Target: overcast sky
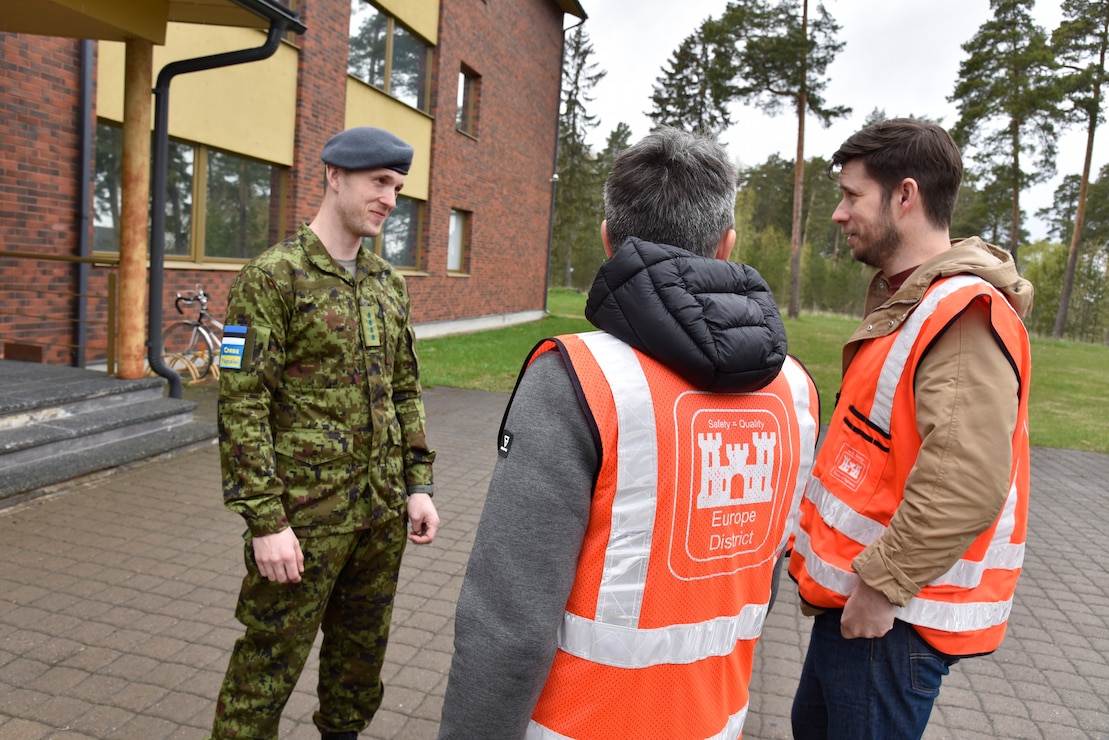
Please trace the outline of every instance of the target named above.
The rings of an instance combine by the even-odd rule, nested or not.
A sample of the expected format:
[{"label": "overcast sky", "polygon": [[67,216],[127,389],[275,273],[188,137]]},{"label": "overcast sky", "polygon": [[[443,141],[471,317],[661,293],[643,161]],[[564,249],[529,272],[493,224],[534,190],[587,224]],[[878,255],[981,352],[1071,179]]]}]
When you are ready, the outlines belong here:
[{"label": "overcast sky", "polygon": [[[957,117],[957,108],[946,100],[954,88],[960,64],[967,56],[961,47],[991,15],[987,0],[827,0],[823,4],[841,26],[839,37],[846,45],[828,69],[825,99],[828,104],[849,106],[853,113],[824,130],[812,115],[806,121],[805,157],[830,156],[844,139],[860,128],[867,115],[877,107],[890,116],[906,115],[929,116],[950,127]],[[594,61],[608,74],[593,90],[594,100],[588,109],[600,119],[589,140],[594,149],[602,148],[609,133],[622,121],[631,127],[633,142],[650,131],[651,94],[656,80],[680,43],[707,18],[720,15],[728,0],[580,0],[589,17],[584,26],[594,47]],[[796,122],[788,110],[770,118],[756,109],[733,108],[731,128],[720,137],[742,166],[762,163],[772,152],[792,161],[796,145]],[[1085,132],[1072,127],[1061,140],[1056,178],[1022,194],[1022,204],[1030,219],[1038,208],[1049,206],[1062,174],[1081,172]],[[1038,1],[1033,15],[1049,34],[1062,19],[1058,2]],[[1094,151],[1095,172],[1106,160],[1102,145]],[[1047,236],[1040,224],[1029,224],[1033,239]],[[810,13],[815,11],[816,0],[810,0]]]}]

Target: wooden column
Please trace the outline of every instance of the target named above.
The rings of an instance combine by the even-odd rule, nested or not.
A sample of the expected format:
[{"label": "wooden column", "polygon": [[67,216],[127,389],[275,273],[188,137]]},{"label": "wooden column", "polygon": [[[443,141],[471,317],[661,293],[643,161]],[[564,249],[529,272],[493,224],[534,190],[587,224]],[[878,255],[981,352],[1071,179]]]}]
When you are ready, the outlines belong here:
[{"label": "wooden column", "polygon": [[122,170],[121,231],[120,235],[119,342],[120,359],[118,377],[128,379],[141,378],[145,371],[150,189],[153,43],[142,39],[131,39],[126,42]]}]

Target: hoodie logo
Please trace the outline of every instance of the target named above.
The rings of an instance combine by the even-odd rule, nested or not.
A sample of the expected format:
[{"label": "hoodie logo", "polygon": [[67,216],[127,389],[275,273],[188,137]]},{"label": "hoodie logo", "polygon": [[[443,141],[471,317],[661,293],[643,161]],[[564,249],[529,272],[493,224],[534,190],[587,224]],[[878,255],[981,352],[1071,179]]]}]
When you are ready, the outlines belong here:
[{"label": "hoodie logo", "polygon": [[500,439],[498,445],[498,455],[505,458],[508,456],[513,439],[512,433],[506,430],[501,430]]}]

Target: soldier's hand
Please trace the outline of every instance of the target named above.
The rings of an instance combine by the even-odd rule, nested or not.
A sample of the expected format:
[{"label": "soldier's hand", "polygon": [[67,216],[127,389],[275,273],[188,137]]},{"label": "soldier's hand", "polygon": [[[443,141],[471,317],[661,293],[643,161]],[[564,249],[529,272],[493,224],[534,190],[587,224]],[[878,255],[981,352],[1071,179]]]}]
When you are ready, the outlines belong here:
[{"label": "soldier's hand", "polygon": [[304,559],[297,537],[290,527],[276,533],[253,538],[253,550],[255,562],[261,575],[271,581],[282,583],[299,583],[304,569]]},{"label": "soldier's hand", "polygon": [[439,527],[440,520],[435,507],[430,496],[423,493],[413,493],[408,496],[407,509],[410,525],[409,541],[415,544],[428,544],[432,542]]}]

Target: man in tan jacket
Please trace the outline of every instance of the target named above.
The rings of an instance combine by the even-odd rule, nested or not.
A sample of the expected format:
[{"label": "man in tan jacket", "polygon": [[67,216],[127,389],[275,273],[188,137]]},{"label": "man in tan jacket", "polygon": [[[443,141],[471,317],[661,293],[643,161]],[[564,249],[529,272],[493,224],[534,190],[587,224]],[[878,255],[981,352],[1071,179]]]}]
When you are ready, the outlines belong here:
[{"label": "man in tan jacket", "polygon": [[792,713],[794,738],[914,738],[922,735],[943,677],[959,658],[993,651],[1003,636],[1023,558],[1029,488],[1027,404],[1030,368],[1028,337],[1021,318],[1031,309],[1033,286],[1018,275],[1010,255],[976,238],[951,241],[949,226],[962,175],[961,155],[948,134],[938,126],[909,118],[878,123],[851,136],[831,158],[843,197],[832,218],[845,233],[853,258],[878,269],[867,294],[865,319],[843,348],[844,375],[837,404],[807,487],[790,572],[799,585],[804,613],[817,616]]}]

